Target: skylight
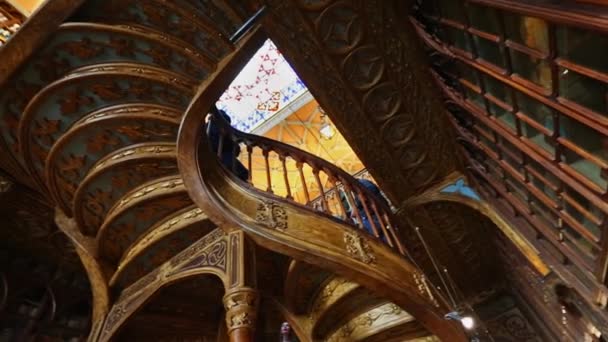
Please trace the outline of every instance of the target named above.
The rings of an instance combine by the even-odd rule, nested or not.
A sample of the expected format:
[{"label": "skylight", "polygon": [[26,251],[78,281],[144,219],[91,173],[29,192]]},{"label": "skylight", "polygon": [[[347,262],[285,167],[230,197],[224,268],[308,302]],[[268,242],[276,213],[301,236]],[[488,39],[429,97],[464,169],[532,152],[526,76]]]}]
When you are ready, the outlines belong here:
[{"label": "skylight", "polygon": [[231,117],[233,126],[241,131],[250,132],[283,110],[288,109],[286,115],[297,110],[300,105],[293,106],[295,100],[307,93],[307,89],[272,41],[267,40],[246,65],[217,102],[218,108],[223,109]]}]

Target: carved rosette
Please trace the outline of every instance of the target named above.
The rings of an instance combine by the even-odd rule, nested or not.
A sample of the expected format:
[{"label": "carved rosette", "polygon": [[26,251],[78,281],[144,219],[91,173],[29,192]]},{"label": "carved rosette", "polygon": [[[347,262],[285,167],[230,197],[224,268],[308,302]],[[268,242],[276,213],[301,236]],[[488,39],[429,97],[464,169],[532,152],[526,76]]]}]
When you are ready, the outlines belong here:
[{"label": "carved rosette", "polygon": [[282,231],[286,230],[288,225],[287,214],[286,209],[274,202],[270,201],[264,201],[259,203],[256,209],[256,215],[255,220],[260,224],[268,228]]},{"label": "carved rosette", "polygon": [[242,329],[242,328],[254,330],[257,316],[258,294],[256,290],[246,287],[241,287],[228,290],[223,299],[224,306],[226,311],[226,323],[229,335],[234,329]]},{"label": "carved rosette", "polygon": [[350,255],[355,259],[367,264],[371,264],[375,262],[376,258],[373,252],[366,239],[361,236],[355,232],[348,231],[344,233],[344,240],[346,251]]}]

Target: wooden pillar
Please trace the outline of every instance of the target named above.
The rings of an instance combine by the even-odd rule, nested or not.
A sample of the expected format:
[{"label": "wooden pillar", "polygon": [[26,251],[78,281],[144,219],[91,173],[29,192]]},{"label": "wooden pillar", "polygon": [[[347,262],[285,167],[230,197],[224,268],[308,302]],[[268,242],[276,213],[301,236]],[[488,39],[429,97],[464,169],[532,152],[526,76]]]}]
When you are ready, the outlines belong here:
[{"label": "wooden pillar", "polygon": [[223,300],[226,313],[226,324],[230,342],[250,342],[254,341],[254,334],[257,315],[257,309],[259,300],[257,291],[249,287],[236,287],[227,290]]}]

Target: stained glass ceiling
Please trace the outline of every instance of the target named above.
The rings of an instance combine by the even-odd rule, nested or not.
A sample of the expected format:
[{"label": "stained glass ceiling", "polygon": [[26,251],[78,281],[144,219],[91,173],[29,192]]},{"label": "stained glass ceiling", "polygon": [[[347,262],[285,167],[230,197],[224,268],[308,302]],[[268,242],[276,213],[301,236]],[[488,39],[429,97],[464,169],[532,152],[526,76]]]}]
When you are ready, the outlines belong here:
[{"label": "stained glass ceiling", "polygon": [[244,132],[250,132],[280,112],[283,112],[286,116],[295,111],[304,103],[296,100],[307,94],[307,89],[272,41],[267,40],[251,59],[221,97],[217,103],[218,108],[223,109],[232,118],[232,126]]}]

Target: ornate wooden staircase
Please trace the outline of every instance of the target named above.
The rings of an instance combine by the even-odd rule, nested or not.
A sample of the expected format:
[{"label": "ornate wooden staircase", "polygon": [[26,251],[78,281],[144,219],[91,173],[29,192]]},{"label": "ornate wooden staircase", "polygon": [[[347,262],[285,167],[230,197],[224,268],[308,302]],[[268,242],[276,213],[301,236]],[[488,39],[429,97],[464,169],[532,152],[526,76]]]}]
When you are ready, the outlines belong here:
[{"label": "ornate wooden staircase", "polygon": [[[455,341],[466,339],[460,327],[442,319],[448,309],[441,296],[424,283],[424,275],[408,256],[408,250],[389,208],[352,177],[328,162],[281,143],[237,131],[220,123],[222,140],[242,145],[245,152],[260,148],[266,157],[274,152],[282,159],[284,168],[311,169],[316,178],[322,195],[321,207],[312,207],[310,195],[299,201],[288,192],[286,198],[273,194],[271,179],[263,190],[239,179],[221,164],[207,137],[204,119],[213,103],[264,40],[264,34],[256,27],[236,44],[228,40],[246,21],[248,11],[235,1],[144,0],[114,1],[91,0],[63,8],[74,13],[37,47],[32,55],[16,64],[0,93],[0,150],[13,158],[0,160],[0,167],[21,182],[35,189],[58,207],[58,223],[77,228],[70,235],[83,249],[102,271],[93,277],[117,293],[133,284],[218,226],[226,231],[243,230],[259,245],[349,278],[384,296],[409,312],[423,327],[444,340]],[[338,199],[326,200],[320,178],[326,179],[344,194],[352,212]],[[6,51],[22,43],[19,32],[5,47]],[[34,20],[24,26],[23,34],[29,34],[38,22]],[[61,6],[48,2],[49,16]],[[369,230],[362,221],[371,217]],[[109,290],[94,286],[94,292]]]},{"label": "ornate wooden staircase", "polygon": [[[452,340],[465,339],[463,331],[442,318],[447,311],[446,304],[436,292],[425,284],[423,275],[408,254],[389,207],[350,175],[328,162],[285,144],[261,137],[244,133],[232,128],[216,116],[211,116],[207,125],[205,119],[214,103],[260,43],[256,37],[261,34],[254,31],[237,51],[225,60],[221,72],[211,76],[200,86],[183,119],[178,140],[179,168],[190,195],[196,204],[206,212],[217,225],[228,230],[242,229],[258,244],[274,251],[343,275],[384,295],[416,317],[422,325],[441,338]],[[237,149],[244,151],[241,159],[251,179],[252,166],[251,156],[254,149],[261,149],[266,164],[267,182],[264,187],[256,187],[236,176],[236,159],[229,165],[219,159],[223,154],[223,146],[232,146],[234,155],[238,155]],[[269,155],[275,153],[283,165],[286,193],[284,197],[274,195],[268,160]],[[307,185],[302,171],[306,168],[312,171],[321,194],[321,206],[314,206],[306,190]],[[300,201],[293,196],[287,175],[294,167],[300,175],[305,195]],[[352,212],[347,209],[345,203],[336,197],[332,204],[326,199],[321,177],[344,194]],[[217,144],[209,131],[213,124],[219,129],[219,138]],[[373,218],[367,227],[363,222],[364,218]],[[363,209],[356,209],[358,201]]]}]

